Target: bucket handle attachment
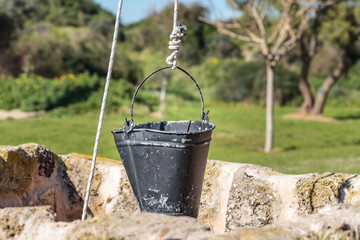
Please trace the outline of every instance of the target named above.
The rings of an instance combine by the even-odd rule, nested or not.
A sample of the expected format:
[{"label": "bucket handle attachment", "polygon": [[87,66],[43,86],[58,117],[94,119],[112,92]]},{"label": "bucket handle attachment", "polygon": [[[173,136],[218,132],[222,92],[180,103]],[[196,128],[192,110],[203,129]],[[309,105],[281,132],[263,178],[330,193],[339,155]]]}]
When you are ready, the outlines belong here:
[{"label": "bucket handle attachment", "polygon": [[[131,119],[129,122],[125,117],[125,123],[123,127],[126,131],[127,133],[131,132],[134,126],[133,115],[133,109],[135,98],[142,85],[143,85],[146,80],[156,73],[161,71],[165,69],[171,68],[173,66],[167,66],[158,69],[149,74],[138,86],[135,91],[132,99],[131,108]],[[202,107],[201,112],[201,120],[204,121],[209,121],[209,116],[208,118],[209,110],[206,114],[204,111],[204,103],[203,96],[201,90],[199,86],[193,77],[187,72],[183,69],[179,67],[176,68],[180,70],[183,72],[188,76],[189,76],[196,86],[199,92],[201,100]]]}]

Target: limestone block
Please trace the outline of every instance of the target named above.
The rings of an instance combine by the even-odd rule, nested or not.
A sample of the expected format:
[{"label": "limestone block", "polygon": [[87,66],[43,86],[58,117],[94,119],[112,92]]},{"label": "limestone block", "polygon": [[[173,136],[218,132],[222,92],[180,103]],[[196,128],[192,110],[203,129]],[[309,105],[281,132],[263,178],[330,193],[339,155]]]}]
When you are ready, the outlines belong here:
[{"label": "limestone block", "polygon": [[230,195],[228,201],[226,225],[227,230],[233,230],[240,227],[261,227],[272,223],[279,217],[281,210],[281,198],[278,192],[272,187],[270,182],[259,176],[267,176],[275,173],[272,169],[264,168],[260,168],[256,166],[249,165],[240,168],[235,172],[232,185],[230,191]]},{"label": "limestone block", "polygon": [[214,234],[209,231],[209,227],[200,223],[196,219],[188,217],[176,217],[159,214],[135,212],[122,212],[102,215],[90,218],[83,222],[79,220],[71,222],[55,222],[55,216],[51,209],[47,207],[34,207],[8,208],[0,210],[0,239],[17,239],[22,240],[29,239],[46,240],[51,239],[55,240],[72,239],[117,239],[122,240],[147,239],[151,240],[154,239],[203,240],[226,240],[230,239],[265,240],[291,240],[306,239],[310,240],[325,239],[358,239],[360,226],[360,208],[352,205],[337,204],[335,205],[329,205],[319,210],[318,213],[296,217],[290,221],[271,224],[261,228],[253,228],[243,227],[227,233]]},{"label": "limestone block", "polygon": [[0,239],[20,239],[28,235],[32,232],[37,233],[40,224],[47,223],[51,223],[56,221],[56,215],[50,206],[44,206],[42,207],[12,207],[8,208],[0,209]]},{"label": "limestone block", "polygon": [[21,208],[7,208],[0,211],[0,239],[16,239],[20,240],[31,239],[43,240],[86,239],[150,239],[184,239],[191,234],[197,234],[210,233],[208,227],[203,225],[194,218],[186,217],[172,217],[167,215],[146,213],[134,212],[130,213],[128,212],[114,213],[110,215],[103,215],[90,218],[83,222],[79,220],[74,221],[70,223],[60,222],[54,222],[54,214],[50,208],[42,207],[25,207]]},{"label": "limestone block", "polygon": [[17,147],[5,146],[0,146],[0,208],[10,207],[33,206],[38,206],[51,205],[56,212],[59,220],[66,221],[70,221],[80,218],[83,204],[83,202],[76,189],[68,177],[66,167],[61,159],[47,148],[37,144],[29,143]]},{"label": "limestone block", "polygon": [[[327,239],[331,240],[346,239],[359,239],[360,233],[360,208],[352,205],[337,204],[335,205],[329,205],[319,210],[317,214],[313,214],[297,217],[290,221],[278,223],[261,228],[240,228],[226,235],[220,235],[218,239],[242,239],[255,240],[259,239],[274,240],[279,240],[306,239],[310,240]],[[235,238],[228,238],[231,236]]]},{"label": "limestone block", "polygon": [[209,160],[204,181],[199,219],[203,223],[209,224],[214,232],[232,231],[240,227],[262,227],[274,223],[288,221],[300,216],[315,213],[326,206],[341,203],[359,205],[360,191],[358,191],[360,183],[360,176],[350,174],[334,173],[294,175],[281,174],[269,168],[248,164],[229,163]]},{"label": "limestone block", "polygon": [[[209,160],[206,169],[199,212],[198,220],[205,225],[210,227],[212,232],[218,233],[236,231],[245,227],[259,228],[293,220],[298,217],[320,212],[329,205],[335,205],[339,203],[359,205],[360,201],[360,175],[333,173],[293,175],[281,174],[269,168],[248,164],[231,163],[220,161]],[[91,157],[75,154],[58,156],[45,147],[35,144],[27,144],[16,147],[6,146],[0,146],[0,208],[27,206],[49,205],[53,207],[59,221],[71,221],[80,218],[91,164]],[[124,212],[138,212],[139,209],[123,166],[121,162],[112,160],[98,158],[94,175],[89,204],[89,217]]]},{"label": "limestone block", "polygon": [[359,191],[360,177],[359,175],[336,173],[325,173],[321,174],[312,174],[308,177],[299,179],[296,185],[296,195],[298,204],[297,209],[297,214],[302,215],[319,212],[319,210],[327,205],[339,203],[357,204],[360,199]]},{"label": "limestone block", "polygon": [[[140,211],[128,179],[126,175],[125,170],[121,162],[107,159],[98,158],[94,174],[92,186],[90,194],[89,209],[95,215],[125,211]],[[77,154],[68,154],[61,157],[67,167],[67,172],[71,181],[82,198],[84,198],[91,166],[91,162],[89,156]]]}]

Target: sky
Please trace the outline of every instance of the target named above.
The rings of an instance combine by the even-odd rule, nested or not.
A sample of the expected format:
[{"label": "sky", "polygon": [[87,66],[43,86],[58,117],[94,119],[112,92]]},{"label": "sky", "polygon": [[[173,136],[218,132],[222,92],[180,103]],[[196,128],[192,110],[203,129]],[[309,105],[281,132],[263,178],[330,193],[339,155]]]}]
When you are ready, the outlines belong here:
[{"label": "sky", "polygon": [[[174,2],[171,0],[123,0],[123,6],[122,10],[121,17],[122,24],[126,24],[138,22],[140,20],[147,17],[153,10],[159,11],[166,6],[170,2]],[[227,16],[234,16],[235,13],[228,7],[225,0],[179,0],[178,2],[183,4],[198,3],[209,8],[209,9],[213,9],[211,18],[218,18],[223,19]],[[118,4],[118,0],[93,0],[100,5],[104,8],[116,14]],[[169,20],[170,22],[173,20]],[[181,11],[181,9],[178,10]]]}]

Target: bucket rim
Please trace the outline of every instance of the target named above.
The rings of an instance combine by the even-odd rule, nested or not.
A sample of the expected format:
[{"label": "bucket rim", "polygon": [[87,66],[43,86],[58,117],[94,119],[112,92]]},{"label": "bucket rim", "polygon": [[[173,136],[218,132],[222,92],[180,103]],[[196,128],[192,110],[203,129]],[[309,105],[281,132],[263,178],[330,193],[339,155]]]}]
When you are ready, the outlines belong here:
[{"label": "bucket rim", "polygon": [[[149,132],[165,134],[187,135],[190,135],[212,131],[217,127],[213,123],[209,122],[194,120],[179,120],[177,121],[161,121],[147,122],[135,125],[134,126],[130,133],[133,132]],[[195,122],[193,123],[200,122],[205,123],[209,125],[209,129],[200,130],[195,132],[193,131],[186,131],[188,132],[182,131],[170,131],[160,130],[148,128],[138,128],[141,126],[152,123],[165,123],[163,122],[170,123],[180,123]],[[123,128],[118,129],[110,131],[114,134],[117,133],[126,133],[129,131],[123,127]]]}]

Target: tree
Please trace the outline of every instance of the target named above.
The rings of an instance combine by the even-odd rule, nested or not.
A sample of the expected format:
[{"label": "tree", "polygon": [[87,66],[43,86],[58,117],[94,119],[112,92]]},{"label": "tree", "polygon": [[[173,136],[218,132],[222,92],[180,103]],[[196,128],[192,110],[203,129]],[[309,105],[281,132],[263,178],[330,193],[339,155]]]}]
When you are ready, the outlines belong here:
[{"label": "tree", "polygon": [[[328,2],[316,15],[313,20],[309,29],[300,39],[301,65],[301,73],[299,81],[299,88],[303,98],[303,103],[300,109],[300,113],[304,114],[319,115],[323,113],[327,97],[331,89],[335,84],[341,75],[346,72],[353,62],[352,55],[354,53],[355,43],[359,40],[360,28],[360,12],[359,1],[339,1]],[[322,84],[315,97],[311,90],[310,84],[308,80],[311,64],[320,41],[324,45],[332,47],[338,52],[338,56],[335,60],[334,67]]]},{"label": "tree", "polygon": [[36,10],[36,5],[35,0],[0,0],[0,24],[1,28],[0,35],[0,49],[9,47],[11,40],[17,38],[26,21],[27,20],[33,17]]},{"label": "tree", "polygon": [[318,1],[314,0],[305,1],[297,0],[284,0],[280,1],[272,0],[228,0],[228,3],[234,8],[242,12],[242,17],[238,18],[233,18],[227,22],[224,22],[219,20],[213,21],[203,18],[200,19],[215,26],[220,33],[250,44],[254,47],[260,50],[266,61],[266,71],[267,75],[266,84],[266,129],[265,146],[264,151],[267,153],[272,151],[274,134],[273,131],[273,115],[274,83],[274,70],[281,57],[294,47],[296,43],[301,37],[311,17],[312,12],[316,10]]},{"label": "tree", "polygon": [[[31,72],[49,77],[60,75],[65,72],[83,72],[89,65],[89,70],[103,75],[107,71],[108,51],[109,47],[104,43],[107,38],[112,38],[108,31],[112,31],[113,23],[110,30],[105,25],[113,22],[113,15],[105,10],[91,0],[80,0],[76,1],[66,0],[0,0],[0,71],[5,74],[16,76],[21,73],[27,74]],[[133,65],[120,65],[127,67],[122,67],[122,72],[133,72],[131,75],[138,77],[140,73],[137,67],[133,70]],[[125,74],[118,74],[115,69],[112,75],[121,77]],[[58,27],[54,25],[65,26],[74,26],[69,28]],[[85,29],[91,27],[91,32]],[[83,55],[87,55],[86,59]],[[100,61],[98,57],[102,57]]]}]

